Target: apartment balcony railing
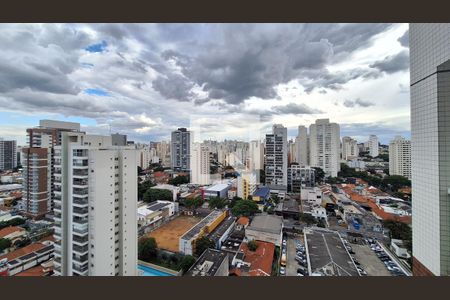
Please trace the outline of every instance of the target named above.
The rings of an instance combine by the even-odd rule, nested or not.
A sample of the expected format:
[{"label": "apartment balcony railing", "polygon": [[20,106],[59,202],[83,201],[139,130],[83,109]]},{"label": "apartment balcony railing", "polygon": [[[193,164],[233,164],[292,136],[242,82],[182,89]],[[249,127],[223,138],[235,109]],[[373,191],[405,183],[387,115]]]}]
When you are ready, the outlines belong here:
[{"label": "apartment balcony railing", "polygon": [[88,195],[88,189],[87,187],[85,188],[73,188],[73,194],[76,195],[82,195],[80,196]]},{"label": "apartment balcony railing", "polygon": [[73,238],[73,242],[75,243],[79,243],[77,244],[83,245],[89,242],[87,241],[89,240],[87,235],[82,237],[81,237],[74,235]]},{"label": "apartment balcony railing", "polygon": [[73,200],[73,204],[80,207],[83,207],[88,205],[88,199],[86,198],[75,198],[74,196]]},{"label": "apartment balcony railing", "polygon": [[73,209],[73,213],[75,214],[84,215],[88,213],[88,209],[87,207],[85,208],[74,207]]},{"label": "apartment balcony railing", "polygon": [[88,170],[86,169],[74,169],[73,172],[73,176],[88,176]]},{"label": "apartment balcony railing", "polygon": [[72,268],[75,272],[76,271],[82,275],[85,275],[87,273],[88,269],[88,264],[79,266],[80,265],[74,264],[73,263]]},{"label": "apartment balcony railing", "polygon": [[78,224],[74,223],[72,227],[73,231],[74,232],[80,234],[84,234],[88,233],[88,224],[87,222],[84,224]]},{"label": "apartment balcony railing", "polygon": [[73,181],[73,185],[80,186],[87,186],[88,184],[88,180],[84,179],[82,179],[74,178]]},{"label": "apartment balcony railing", "polygon": [[79,246],[75,244],[73,244],[72,248],[74,252],[78,252],[81,255],[83,255],[88,252],[88,245],[83,246]]}]

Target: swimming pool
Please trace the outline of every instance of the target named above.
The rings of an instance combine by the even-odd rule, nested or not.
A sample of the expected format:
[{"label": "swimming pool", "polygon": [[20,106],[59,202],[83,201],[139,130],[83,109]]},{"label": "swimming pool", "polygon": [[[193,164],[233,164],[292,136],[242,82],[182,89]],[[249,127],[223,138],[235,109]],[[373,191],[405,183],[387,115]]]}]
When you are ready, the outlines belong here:
[{"label": "swimming pool", "polygon": [[139,270],[143,272],[144,273],[140,276],[174,276],[174,275],[158,270],[147,266],[141,265],[139,263],[138,268]]}]

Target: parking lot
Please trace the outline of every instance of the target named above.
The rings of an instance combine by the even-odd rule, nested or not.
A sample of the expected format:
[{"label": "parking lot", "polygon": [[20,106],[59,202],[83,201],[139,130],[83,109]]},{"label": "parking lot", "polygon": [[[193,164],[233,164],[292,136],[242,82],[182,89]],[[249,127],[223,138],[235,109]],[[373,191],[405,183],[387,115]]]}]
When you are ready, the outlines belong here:
[{"label": "parking lot", "polygon": [[297,274],[298,263],[295,259],[296,251],[295,247],[296,247],[295,239],[291,237],[287,239],[287,254],[286,275],[289,276],[296,276]]},{"label": "parking lot", "polygon": [[355,252],[354,257],[360,262],[361,266],[366,271],[368,276],[391,276],[391,274],[380,260],[370,248],[368,245],[354,244],[350,244],[354,252]]}]

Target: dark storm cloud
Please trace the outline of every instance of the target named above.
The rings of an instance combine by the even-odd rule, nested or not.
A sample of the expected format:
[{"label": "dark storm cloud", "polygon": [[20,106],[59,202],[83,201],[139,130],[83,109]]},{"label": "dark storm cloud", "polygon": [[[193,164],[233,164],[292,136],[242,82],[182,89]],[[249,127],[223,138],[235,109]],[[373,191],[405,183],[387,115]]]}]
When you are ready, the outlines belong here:
[{"label": "dark storm cloud", "polygon": [[359,98],[355,100],[345,100],[343,104],[345,107],[349,107],[349,108],[357,106],[361,107],[365,107],[374,106],[375,104],[369,101],[364,101]]},{"label": "dark storm cloud", "polygon": [[169,73],[167,78],[162,77],[158,77],[157,79],[153,81],[152,85],[155,90],[159,92],[163,96],[168,99],[174,99],[180,101],[188,101],[192,100],[193,94],[190,92],[193,87],[193,83],[188,80],[184,77],[178,74]]},{"label": "dark storm cloud", "polygon": [[405,47],[409,47],[409,30],[407,30],[398,40],[401,45]]},{"label": "dark storm cloud", "polygon": [[384,72],[390,74],[401,71],[405,71],[409,69],[409,52],[408,50],[404,50],[396,54],[386,57],[382,60],[378,61],[369,66],[372,68],[378,69],[379,71]]},{"label": "dark storm cloud", "polygon": [[342,59],[351,52],[371,45],[370,39],[375,35],[387,29],[390,25],[382,24],[360,24],[338,25],[334,24],[278,25],[267,24],[263,25],[229,24],[214,29],[216,33],[211,35],[212,39],[202,44],[195,53],[181,53],[173,50],[163,53],[164,60],[173,59],[181,69],[185,76],[208,93],[211,99],[222,99],[231,104],[238,104],[251,97],[255,97],[263,99],[271,99],[277,96],[274,87],[282,83],[286,83],[292,80],[304,78],[313,81],[311,85],[336,89],[350,80],[361,76],[367,78],[373,76],[370,71],[353,70],[336,75],[327,73],[326,65],[335,59]]}]

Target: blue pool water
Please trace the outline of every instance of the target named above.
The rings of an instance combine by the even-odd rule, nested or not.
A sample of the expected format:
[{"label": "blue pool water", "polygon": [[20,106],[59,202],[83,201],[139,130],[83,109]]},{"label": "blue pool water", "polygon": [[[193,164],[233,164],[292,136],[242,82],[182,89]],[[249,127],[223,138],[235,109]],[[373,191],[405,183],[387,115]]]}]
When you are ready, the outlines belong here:
[{"label": "blue pool water", "polygon": [[138,269],[143,271],[143,275],[141,276],[174,276],[174,275],[161,271],[155,269],[147,266],[142,265],[138,265]]}]

